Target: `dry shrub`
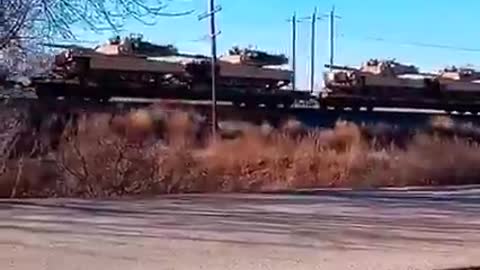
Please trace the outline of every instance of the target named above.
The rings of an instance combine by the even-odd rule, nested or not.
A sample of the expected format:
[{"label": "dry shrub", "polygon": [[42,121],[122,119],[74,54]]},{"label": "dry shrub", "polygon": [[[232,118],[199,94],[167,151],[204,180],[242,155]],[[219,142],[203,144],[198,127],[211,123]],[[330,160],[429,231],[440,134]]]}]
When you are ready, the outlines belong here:
[{"label": "dry shrub", "polygon": [[220,179],[221,191],[248,190],[246,191],[323,186],[341,185],[350,177],[350,172],[361,159],[360,156],[367,145],[362,139],[359,129],[354,125],[339,122],[333,130],[321,131],[312,131],[302,136],[292,136],[288,131],[266,134],[259,129],[251,129],[235,140],[221,141],[214,143],[206,149],[201,157],[201,165],[208,173],[209,178]]},{"label": "dry shrub", "polygon": [[478,184],[480,175],[480,169],[477,165],[480,161],[479,143],[472,142],[462,139],[448,139],[427,135],[417,135],[410,143],[407,149],[403,151],[397,149],[384,153],[383,157],[371,155],[372,164],[374,168],[365,176],[370,184],[377,186],[437,185]]},{"label": "dry shrub", "polygon": [[[297,121],[289,119],[278,128],[265,124],[258,126],[242,123],[221,123],[220,137],[213,140],[208,139],[209,129],[204,120],[191,112],[170,110],[154,107],[149,109],[133,111],[121,116],[102,114],[83,115],[63,132],[57,148],[51,149],[48,155],[35,158],[22,154],[10,159],[3,152],[0,175],[0,197],[41,196],[107,197],[140,194],[152,194],[198,192],[249,192],[298,188],[468,184],[479,183],[480,170],[477,165],[480,161],[479,146],[471,137],[455,136],[455,128],[462,127],[460,134],[465,134],[465,126],[443,120],[447,125],[433,125],[435,129],[412,136],[398,135],[396,129],[376,126],[371,129],[346,122],[338,122],[333,129],[308,129]],[[4,139],[19,132],[5,129]],[[440,126],[451,131],[447,137]],[[2,146],[9,145],[2,139]],[[473,126],[468,130],[477,130]]]},{"label": "dry shrub", "polygon": [[193,161],[190,150],[196,145],[199,126],[189,114],[184,112],[175,112],[157,117],[150,111],[138,110],[121,117],[111,119],[103,114],[92,120],[84,119],[80,121],[74,134],[68,130],[65,132],[60,149],[57,153],[59,168],[64,180],[58,188],[61,194],[65,194],[69,196],[86,196],[91,197],[118,196],[128,194],[144,194],[186,192],[194,189],[194,173],[190,178],[189,169]]},{"label": "dry shrub", "polygon": [[[153,189],[153,185],[157,178],[157,171],[156,152],[162,147],[155,141],[133,142],[124,137],[112,133],[102,121],[81,121],[74,135],[67,129],[62,139],[59,149],[56,153],[56,157],[59,172],[63,175],[63,181],[59,183],[58,190],[60,194],[71,195],[82,195],[90,197],[96,197],[143,193]],[[137,135],[142,133],[134,133]]]}]

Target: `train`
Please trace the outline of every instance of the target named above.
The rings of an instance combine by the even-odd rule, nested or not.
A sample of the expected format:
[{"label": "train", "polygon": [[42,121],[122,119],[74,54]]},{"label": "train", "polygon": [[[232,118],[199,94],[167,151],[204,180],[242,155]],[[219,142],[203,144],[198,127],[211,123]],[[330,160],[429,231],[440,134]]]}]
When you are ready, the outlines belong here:
[{"label": "train", "polygon": [[[291,84],[295,72],[287,67],[289,60],[285,55],[268,53],[264,51],[248,48],[233,47],[229,52],[218,57],[216,67],[216,100],[232,102],[236,106],[256,107],[260,106],[289,108],[298,101],[316,102],[318,109],[353,110],[383,108],[436,109],[448,112],[471,113],[476,114],[480,112],[480,72],[468,67],[448,67],[433,73],[420,72],[419,67],[400,63],[395,60],[369,59],[357,68],[348,66],[326,65],[323,74],[323,87],[319,93],[292,89]],[[142,35],[133,34],[122,38],[118,36],[111,39],[106,43],[93,48],[52,45],[66,49],[56,55],[50,73],[32,78],[32,84],[39,99],[74,98],[90,99],[103,102],[115,97],[161,98],[206,100],[211,98],[211,82],[212,77],[211,58],[206,56],[180,53],[174,45],[159,45],[144,40]]]},{"label": "train", "polygon": [[[171,45],[160,45],[145,41],[141,35],[132,35],[123,38],[117,37],[110,39],[108,43],[92,48],[70,46],[56,56],[51,70],[48,74],[33,78],[32,82],[39,98],[89,98],[101,101],[107,101],[113,97],[170,98],[205,99],[211,97],[211,58],[201,55],[194,55],[179,53],[177,48]],[[270,54],[263,51],[246,48],[233,47],[226,55],[221,55],[216,62],[217,86],[217,96],[219,100],[231,101],[238,105],[255,106],[261,103],[265,105],[290,107],[298,97],[306,94],[293,91],[285,91],[286,87],[292,82],[293,71],[283,67],[288,63],[288,58],[283,55]]]}]

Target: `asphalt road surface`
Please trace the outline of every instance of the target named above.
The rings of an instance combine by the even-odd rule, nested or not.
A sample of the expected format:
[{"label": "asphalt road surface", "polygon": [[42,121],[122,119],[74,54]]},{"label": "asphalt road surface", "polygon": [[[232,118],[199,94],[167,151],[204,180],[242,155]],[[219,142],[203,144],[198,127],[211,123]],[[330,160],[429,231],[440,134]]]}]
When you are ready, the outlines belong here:
[{"label": "asphalt road surface", "polygon": [[480,188],[469,187],[458,189],[371,192],[333,191],[319,191],[313,195],[189,195],[112,201],[59,199],[39,200],[0,200],[0,269],[89,269],[316,269],[439,269],[480,265]]}]

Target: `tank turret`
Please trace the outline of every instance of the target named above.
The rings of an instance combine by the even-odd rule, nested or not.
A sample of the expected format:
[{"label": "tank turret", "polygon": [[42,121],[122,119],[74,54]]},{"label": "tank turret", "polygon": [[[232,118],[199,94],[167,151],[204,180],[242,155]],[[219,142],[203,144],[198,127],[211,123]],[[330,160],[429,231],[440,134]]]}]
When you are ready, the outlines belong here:
[{"label": "tank turret", "polygon": [[121,39],[119,35],[110,39],[108,43],[100,46],[95,49],[96,52],[104,54],[113,55],[136,55],[150,57],[156,57],[178,55],[178,49],[172,45],[161,45],[150,43],[152,42],[143,41],[143,35],[133,35],[133,34],[128,37]]},{"label": "tank turret", "polygon": [[241,49],[238,47],[234,47],[228,51],[228,55],[220,57],[220,60],[236,64],[242,64],[260,66],[279,66],[283,65],[288,64],[288,59],[285,55],[281,54],[271,54],[264,51],[255,50],[249,49]]},{"label": "tank turret", "polygon": [[418,68],[412,65],[407,65],[399,63],[394,60],[385,60],[371,59],[363,64],[360,69],[361,72],[369,73],[374,75],[391,76],[396,76],[408,74],[419,74]]}]

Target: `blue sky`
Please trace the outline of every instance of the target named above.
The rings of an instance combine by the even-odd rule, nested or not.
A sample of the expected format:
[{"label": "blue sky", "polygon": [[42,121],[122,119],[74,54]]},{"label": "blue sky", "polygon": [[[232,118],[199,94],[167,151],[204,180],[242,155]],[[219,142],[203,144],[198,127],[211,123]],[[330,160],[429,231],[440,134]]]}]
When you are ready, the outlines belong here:
[{"label": "blue sky", "polygon": [[[216,0],[224,9],[217,15],[217,28],[222,32],[218,39],[219,53],[224,53],[233,45],[247,46],[254,45],[259,49],[263,49],[273,52],[291,54],[291,27],[287,20],[295,10],[299,17],[309,16],[316,5],[319,14],[327,14],[334,4],[337,12],[342,18],[336,21],[336,54],[335,63],[341,65],[358,65],[369,58],[395,58],[400,61],[414,64],[427,71],[440,69],[447,65],[480,64],[480,33],[477,27],[480,1],[472,0],[325,0],[318,1],[307,0]],[[149,40],[160,43],[172,43],[183,51],[209,54],[209,40],[204,38],[209,29],[207,20],[198,22],[197,15],[208,9],[207,0],[172,0],[168,10],[174,11],[196,9],[195,15],[176,18],[159,18],[156,26],[146,26],[134,21],[127,22],[124,33],[140,32]],[[298,24],[298,75],[299,87],[308,87],[310,44],[310,26],[308,22]],[[321,84],[321,72],[324,64],[328,62],[328,21],[319,21],[317,25],[317,77],[317,84]],[[476,50],[447,49],[414,46],[410,43],[436,44]],[[102,35],[84,34],[80,32],[79,39],[83,39],[101,42],[112,34]],[[373,41],[379,37],[386,41]]]}]

